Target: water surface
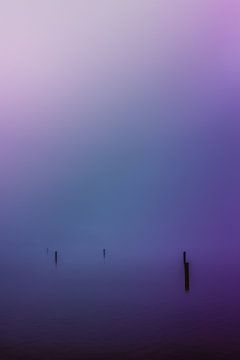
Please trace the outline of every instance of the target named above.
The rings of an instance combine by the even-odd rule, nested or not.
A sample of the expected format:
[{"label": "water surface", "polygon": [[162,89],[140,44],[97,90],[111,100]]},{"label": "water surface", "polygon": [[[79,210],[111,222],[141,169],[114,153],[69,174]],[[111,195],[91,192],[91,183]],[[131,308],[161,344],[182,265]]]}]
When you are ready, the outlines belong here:
[{"label": "water surface", "polygon": [[240,297],[238,282],[240,278],[240,269],[238,255],[232,246],[217,251],[205,246],[187,247],[187,255],[190,271],[190,288],[186,290],[185,283],[182,247],[151,247],[127,248],[123,246],[108,248],[104,259],[103,249],[95,245],[69,245],[58,249],[57,264],[54,254],[55,248],[46,248],[39,246],[1,245],[0,262],[0,282],[1,286],[0,309],[0,359],[167,359],[209,359],[214,357],[220,359],[236,359],[240,353],[240,313],[239,309]]}]

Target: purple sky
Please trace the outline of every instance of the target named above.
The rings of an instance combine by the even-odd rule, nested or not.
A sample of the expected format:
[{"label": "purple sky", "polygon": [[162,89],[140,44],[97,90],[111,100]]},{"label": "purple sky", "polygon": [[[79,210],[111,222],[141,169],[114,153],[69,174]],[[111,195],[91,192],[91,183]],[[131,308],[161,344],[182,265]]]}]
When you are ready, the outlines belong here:
[{"label": "purple sky", "polygon": [[239,147],[239,65],[240,51],[239,42],[240,28],[239,24],[240,8],[238,1],[142,0],[65,1],[61,0],[35,1],[6,0],[0,4],[0,101],[1,111],[0,134],[0,166],[1,222],[9,237],[19,231],[52,237],[61,234],[63,238],[69,234],[74,239],[87,232],[94,238],[97,234],[111,238],[116,232],[139,238],[139,234],[151,233],[156,238],[160,234],[202,231],[217,232],[216,237],[225,231],[237,236],[237,220],[239,197],[238,185],[239,181],[238,159]]}]

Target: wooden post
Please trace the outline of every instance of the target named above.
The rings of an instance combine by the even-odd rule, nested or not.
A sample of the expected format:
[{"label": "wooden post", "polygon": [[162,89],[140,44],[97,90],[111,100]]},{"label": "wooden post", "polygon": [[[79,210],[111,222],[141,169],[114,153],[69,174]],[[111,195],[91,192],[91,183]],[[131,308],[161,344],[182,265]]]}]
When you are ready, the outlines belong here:
[{"label": "wooden post", "polygon": [[183,255],[183,261],[185,265],[186,262],[186,252],[184,250]]},{"label": "wooden post", "polygon": [[189,268],[189,264],[190,263],[186,262],[184,264],[185,281],[185,290],[187,293],[190,289],[190,283]]},{"label": "wooden post", "polygon": [[55,262],[56,266],[58,262],[58,253],[59,252],[55,251]]}]

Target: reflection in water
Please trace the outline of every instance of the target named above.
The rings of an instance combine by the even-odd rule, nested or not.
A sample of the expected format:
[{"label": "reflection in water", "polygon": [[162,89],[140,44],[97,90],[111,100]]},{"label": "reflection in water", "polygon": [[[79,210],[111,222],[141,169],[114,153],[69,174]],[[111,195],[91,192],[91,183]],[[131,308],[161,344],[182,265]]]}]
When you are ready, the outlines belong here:
[{"label": "reflection in water", "polygon": [[106,256],[106,249],[104,247],[103,252],[103,257],[105,260]]}]

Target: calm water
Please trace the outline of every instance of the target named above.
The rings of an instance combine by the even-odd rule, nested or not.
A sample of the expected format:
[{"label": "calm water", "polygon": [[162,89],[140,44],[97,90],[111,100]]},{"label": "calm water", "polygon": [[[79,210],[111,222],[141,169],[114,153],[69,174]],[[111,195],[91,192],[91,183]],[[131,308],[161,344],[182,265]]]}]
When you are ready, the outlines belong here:
[{"label": "calm water", "polygon": [[187,259],[190,265],[190,290],[186,291],[185,286],[182,247],[134,248],[107,248],[105,260],[101,248],[93,245],[87,247],[82,245],[58,248],[58,264],[55,263],[54,252],[55,248],[49,248],[49,252],[43,247],[5,245],[1,247],[0,260],[0,283],[1,287],[0,306],[0,359],[167,359],[238,359],[240,355],[240,293],[239,289],[240,273],[240,264],[239,255],[235,249],[226,245],[217,251],[200,245],[187,248]]}]

